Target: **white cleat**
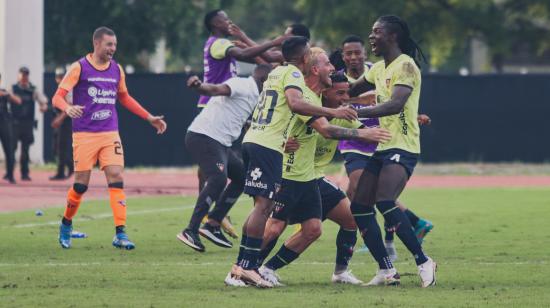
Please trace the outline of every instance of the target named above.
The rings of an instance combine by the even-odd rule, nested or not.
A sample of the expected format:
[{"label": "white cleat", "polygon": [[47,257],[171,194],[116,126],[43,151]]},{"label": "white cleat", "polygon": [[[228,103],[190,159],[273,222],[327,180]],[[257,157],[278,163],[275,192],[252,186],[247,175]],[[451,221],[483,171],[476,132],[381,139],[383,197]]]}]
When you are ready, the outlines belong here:
[{"label": "white cleat", "polygon": [[392,241],[390,242],[385,242],[385,248],[389,258],[391,262],[395,262],[398,258],[397,253],[394,242]]},{"label": "white cleat", "polygon": [[390,286],[398,286],[400,283],[400,276],[395,268],[391,268],[393,269],[378,269],[377,273],[373,279],[366,284],[363,285],[365,286],[377,286],[381,285]]},{"label": "white cleat", "polygon": [[280,278],[277,273],[273,270],[267,267],[263,266],[259,267],[259,272],[262,278],[266,281],[270,283],[275,287],[279,287],[284,286],[281,282],[280,284]]},{"label": "white cleat", "polygon": [[245,282],[240,279],[240,276],[242,268],[241,268],[235,264],[234,263],[230,272],[229,272],[224,280],[224,282],[227,286],[238,287],[248,287],[248,286]]},{"label": "white cleat", "polygon": [[424,263],[418,266],[418,272],[421,279],[421,287],[423,288],[427,288],[427,287],[436,285],[436,277],[435,273],[437,269],[437,264],[432,259],[428,257],[428,260]]},{"label": "white cleat", "polygon": [[357,285],[363,284],[363,281],[362,281],[357,278],[352,274],[351,270],[347,270],[339,274],[333,274],[332,277],[331,281],[334,283],[339,283]]}]

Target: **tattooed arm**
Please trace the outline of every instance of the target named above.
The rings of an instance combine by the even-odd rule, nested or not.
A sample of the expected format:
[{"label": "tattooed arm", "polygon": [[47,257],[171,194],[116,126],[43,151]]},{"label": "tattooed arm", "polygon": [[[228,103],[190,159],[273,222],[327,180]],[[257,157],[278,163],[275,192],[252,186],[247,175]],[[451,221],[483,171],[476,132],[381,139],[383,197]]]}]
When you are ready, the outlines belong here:
[{"label": "tattooed arm", "polygon": [[388,141],[391,137],[390,133],[386,129],[375,127],[377,128],[350,129],[337,126],[330,124],[326,118],[321,117],[314,120],[310,125],[314,129],[318,132],[325,138],[329,139],[346,140],[358,140],[366,142],[383,142]]}]

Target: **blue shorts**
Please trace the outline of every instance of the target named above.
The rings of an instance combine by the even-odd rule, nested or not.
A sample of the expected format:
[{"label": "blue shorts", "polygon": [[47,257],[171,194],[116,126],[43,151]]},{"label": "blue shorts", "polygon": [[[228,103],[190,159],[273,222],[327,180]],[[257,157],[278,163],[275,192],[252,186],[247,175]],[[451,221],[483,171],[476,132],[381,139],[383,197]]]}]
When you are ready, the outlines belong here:
[{"label": "blue shorts", "polygon": [[379,175],[381,169],[384,165],[393,164],[397,164],[402,165],[405,169],[407,173],[409,178],[412,176],[415,167],[418,161],[419,154],[411,153],[404,150],[398,149],[387,149],[389,150],[380,151],[376,151],[364,169],[376,175]]},{"label": "blue shorts", "polygon": [[345,162],[345,167],[348,177],[353,171],[357,170],[361,170],[365,169],[366,166],[371,157],[366,155],[350,152],[343,154]]},{"label": "blue shorts", "polygon": [[245,183],[244,192],[251,196],[261,196],[272,200],[281,187],[282,175],[282,162],[283,158],[282,154],[274,150],[252,143],[242,143],[244,164],[247,169]]},{"label": "blue shorts", "polygon": [[281,188],[275,199],[275,205],[271,217],[275,219],[285,221],[289,224],[301,223],[307,220],[315,218],[320,219],[322,218],[322,208],[321,197],[317,180],[302,182],[284,179],[283,178]]},{"label": "blue shorts", "polygon": [[316,180],[318,185],[321,197],[322,209],[322,221],[326,220],[328,213],[334,209],[341,201],[347,197],[345,193],[335,184],[331,182],[324,177]]}]

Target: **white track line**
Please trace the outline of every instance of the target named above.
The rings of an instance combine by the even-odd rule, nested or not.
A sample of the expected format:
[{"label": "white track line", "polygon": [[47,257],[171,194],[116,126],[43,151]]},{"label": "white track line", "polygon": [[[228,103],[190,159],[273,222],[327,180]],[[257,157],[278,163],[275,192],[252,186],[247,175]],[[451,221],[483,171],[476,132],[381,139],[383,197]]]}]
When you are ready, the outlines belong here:
[{"label": "white track line", "polygon": [[[119,263],[115,262],[111,263],[93,262],[61,263],[53,263],[0,263],[0,267],[76,267],[99,266],[151,266],[155,267],[170,266],[228,266],[229,262],[214,262],[192,263],[186,262],[146,263],[137,262],[135,263]],[[474,263],[476,262],[460,263],[463,264],[474,264],[488,266],[511,265],[545,265],[549,263],[541,260],[542,261],[511,262],[482,262]],[[331,266],[335,264],[332,262],[296,262],[292,263],[298,266],[302,265],[309,266]],[[357,266],[372,265],[372,262],[352,262],[350,266]],[[407,265],[407,262],[398,262],[397,265]],[[451,262],[445,263],[451,265],[457,263]]]},{"label": "white track line", "polygon": [[[189,209],[193,209],[195,205],[186,205],[182,206],[169,208],[163,208],[147,210],[135,211],[129,211],[126,216],[131,216],[144,215],[165,212],[179,211]],[[50,221],[38,223],[17,224],[13,225],[4,226],[1,228],[24,228],[44,226],[55,225],[59,225],[60,221],[56,220],[54,221]],[[78,219],[79,222],[96,220],[101,219],[112,218],[112,212],[90,215],[83,216]],[[236,201],[235,205],[241,202],[248,201],[248,199],[243,199]]]}]

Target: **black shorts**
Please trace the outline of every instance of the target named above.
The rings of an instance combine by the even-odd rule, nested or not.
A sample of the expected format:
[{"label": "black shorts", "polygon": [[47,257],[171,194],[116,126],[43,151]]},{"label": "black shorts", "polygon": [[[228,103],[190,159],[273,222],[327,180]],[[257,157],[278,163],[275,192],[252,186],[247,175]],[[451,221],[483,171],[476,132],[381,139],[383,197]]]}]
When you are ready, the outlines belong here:
[{"label": "black shorts", "polygon": [[269,199],[273,199],[281,187],[282,175],[282,162],[283,158],[282,154],[274,150],[252,143],[247,142],[242,144],[243,152],[243,159],[246,169],[246,176],[244,192],[251,196],[261,196]]},{"label": "black shorts", "polygon": [[348,177],[353,171],[358,170],[364,170],[367,164],[371,157],[366,155],[350,152],[343,154],[345,162],[345,167]]},{"label": "black shorts", "polygon": [[384,165],[393,164],[398,164],[403,166],[408,174],[409,178],[412,176],[414,169],[418,161],[419,154],[412,153],[399,149],[387,149],[389,150],[379,151],[375,152],[371,159],[368,163],[365,169],[374,174],[379,175],[381,169]]},{"label": "black shorts", "polygon": [[322,203],[318,184],[316,180],[305,182],[301,182],[283,179],[281,189],[275,199],[275,206],[272,214],[272,218],[288,222],[288,224],[292,224],[301,223],[307,220],[315,218],[320,219],[322,218]]},{"label": "black shorts", "polygon": [[317,183],[320,191],[322,207],[322,221],[326,220],[328,213],[334,209],[341,201],[347,197],[345,193],[335,184],[331,182],[324,177],[317,179]]}]

